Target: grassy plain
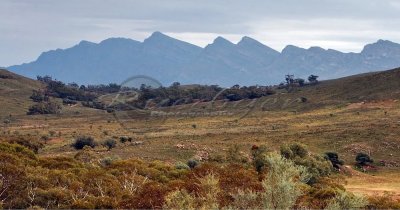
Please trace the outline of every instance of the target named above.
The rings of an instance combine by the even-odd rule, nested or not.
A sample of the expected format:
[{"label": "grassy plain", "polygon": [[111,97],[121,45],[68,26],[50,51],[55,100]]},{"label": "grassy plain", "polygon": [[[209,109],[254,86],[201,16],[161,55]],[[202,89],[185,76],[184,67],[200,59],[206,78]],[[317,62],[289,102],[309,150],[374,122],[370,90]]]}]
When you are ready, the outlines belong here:
[{"label": "grassy plain", "polygon": [[[163,160],[173,164],[179,161],[186,161],[193,158],[201,159],[214,158],[225,154],[227,149],[238,144],[244,157],[249,157],[251,145],[266,145],[272,150],[278,150],[284,143],[299,142],[307,145],[311,152],[321,154],[328,151],[337,152],[347,165],[354,165],[356,153],[361,152],[369,154],[378,164],[382,159],[392,167],[379,167],[377,172],[365,174],[354,171],[353,175],[347,178],[347,188],[353,192],[369,194],[381,193],[387,191],[400,195],[400,115],[400,83],[399,79],[400,69],[389,72],[375,73],[328,81],[318,85],[298,88],[290,92],[279,90],[277,94],[258,100],[254,103],[246,101],[237,105],[230,104],[223,108],[224,102],[217,102],[210,107],[210,103],[180,106],[161,110],[167,112],[194,113],[204,113],[191,116],[183,115],[145,119],[133,116],[121,118],[107,112],[78,106],[65,106],[61,114],[28,116],[24,112],[30,103],[28,98],[32,90],[41,88],[40,84],[27,80],[23,89],[18,84],[8,80],[0,87],[1,94],[2,117],[12,113],[11,123],[2,125],[1,137],[13,136],[50,137],[44,149],[39,151],[40,156],[73,156],[78,152],[70,146],[76,137],[84,135],[93,137],[99,142],[112,138],[118,140],[122,135],[134,138],[132,143],[118,143],[116,148],[109,151],[101,146],[94,148],[95,154],[98,158],[110,157],[123,159],[133,157],[152,160]],[[206,114],[215,111],[222,111],[227,114],[212,116]],[[300,96],[306,98],[306,102],[299,101]],[[11,93],[19,97],[11,97]],[[371,86],[371,81],[377,84]],[[242,115],[248,111],[248,115]]]},{"label": "grassy plain", "polygon": [[400,163],[400,102],[391,100],[377,102],[353,103],[339,107],[327,107],[310,111],[300,111],[294,112],[289,110],[267,111],[255,111],[240,120],[237,115],[227,116],[169,117],[166,119],[147,120],[133,118],[124,122],[125,126],[132,127],[134,132],[123,127],[113,115],[102,111],[78,107],[66,107],[63,114],[56,116],[16,116],[17,120],[3,128],[3,132],[12,135],[33,135],[39,137],[53,133],[45,148],[40,151],[40,155],[47,156],[61,155],[72,156],[77,152],[69,145],[74,141],[75,137],[84,135],[92,136],[99,142],[111,138],[117,139],[122,136],[132,137],[136,142],[144,142],[137,145],[132,143],[118,144],[116,148],[109,151],[102,147],[95,148],[96,154],[99,158],[105,157],[122,158],[136,157],[154,160],[163,160],[173,164],[178,161],[186,161],[192,158],[206,158],[225,154],[227,149],[233,145],[239,145],[244,156],[249,156],[251,145],[266,145],[273,150],[278,150],[282,144],[293,142],[299,142],[307,145],[312,152],[319,153],[330,151],[338,152],[347,165],[353,165],[355,156],[359,152],[369,153],[376,162],[383,160],[397,166],[392,168],[380,167],[378,172],[361,176],[357,174],[348,178],[348,187],[350,191],[370,193],[378,191],[391,191],[400,194],[400,187],[398,183],[399,172],[397,168]]}]

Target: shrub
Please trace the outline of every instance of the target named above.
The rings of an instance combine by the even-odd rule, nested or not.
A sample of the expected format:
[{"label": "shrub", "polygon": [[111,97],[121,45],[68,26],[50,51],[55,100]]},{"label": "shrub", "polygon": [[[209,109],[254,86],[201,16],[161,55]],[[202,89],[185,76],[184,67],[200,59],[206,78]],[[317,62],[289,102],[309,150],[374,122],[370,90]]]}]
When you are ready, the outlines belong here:
[{"label": "shrub", "polygon": [[344,164],[345,163],[341,160],[339,158],[338,154],[334,152],[326,152],[325,155],[325,159],[329,160],[332,164],[334,168],[338,169],[340,166]]},{"label": "shrub", "polygon": [[298,197],[302,195],[303,193],[301,189],[301,183],[305,183],[309,181],[310,175],[305,167],[301,166],[297,166],[291,161],[282,157],[281,155],[274,153],[266,156],[266,164],[268,168],[268,172],[265,179],[261,182],[265,192],[262,195],[263,202],[264,208],[269,209],[289,209],[293,207]]},{"label": "shrub", "polygon": [[66,105],[74,105],[78,103],[77,101],[66,98],[63,99],[63,104]]},{"label": "shrub", "polygon": [[40,139],[46,143],[50,140],[49,136],[45,135],[43,135],[43,137],[42,135]]},{"label": "shrub", "polygon": [[293,144],[281,146],[281,155],[286,158],[288,159],[292,159],[296,157],[304,158],[305,157],[308,155],[308,152],[305,146],[301,144],[297,143],[293,143]]},{"label": "shrub", "polygon": [[286,158],[293,161],[297,165],[306,167],[307,171],[312,175],[309,180],[308,184],[314,184],[318,178],[322,177],[327,176],[332,172],[332,164],[323,157],[318,155],[309,154],[307,149],[303,144],[294,143],[289,145],[285,145],[281,147],[281,155]]},{"label": "shrub", "polygon": [[7,142],[12,143],[18,144],[23,146],[31,150],[35,153],[37,154],[38,153],[40,149],[44,148],[44,144],[39,140],[37,139],[21,137],[16,137],[18,138],[11,138],[7,139]]},{"label": "shrub", "polygon": [[365,197],[361,196],[359,196],[343,191],[339,191],[335,197],[335,198],[331,200],[331,201],[325,209],[329,210],[344,209],[352,209],[361,208],[365,207],[368,203],[368,202]]},{"label": "shrub", "polygon": [[51,130],[50,132],[49,130],[49,135],[53,137],[56,133],[56,132]]},{"label": "shrub", "polygon": [[86,136],[80,136],[82,137],[78,137],[72,145],[75,149],[80,150],[84,148],[85,146],[89,146],[89,147],[93,148],[97,145],[96,144],[94,140],[94,138]]},{"label": "shrub", "polygon": [[259,147],[255,145],[254,144],[251,150],[252,157],[253,161],[253,164],[257,172],[261,173],[264,168],[265,164],[265,155],[269,152],[268,148],[264,145],[263,145]]},{"label": "shrub", "polygon": [[219,185],[219,178],[214,175],[214,174],[211,173],[199,179],[199,186],[201,190],[202,194],[200,196],[202,201],[202,207],[199,209],[217,209],[219,208],[218,199],[218,195],[221,191]]},{"label": "shrub", "polygon": [[240,148],[239,145],[235,144],[228,148],[226,156],[226,160],[229,162],[234,163],[245,163],[246,161],[246,159],[242,156],[240,152]]},{"label": "shrub", "polygon": [[116,147],[117,142],[113,139],[108,139],[103,142],[103,146],[107,147],[108,150],[112,150],[111,149]]},{"label": "shrub", "polygon": [[400,198],[396,198],[395,194],[390,194],[392,193],[385,192],[383,195],[379,196],[377,196],[375,195],[368,198],[369,203],[367,208],[370,209],[400,209]]},{"label": "shrub", "polygon": [[31,106],[28,110],[27,114],[29,115],[44,114],[59,114],[62,108],[58,103],[52,102],[48,101],[50,102],[41,102]]},{"label": "shrub", "polygon": [[5,124],[6,124],[6,125],[11,123],[11,120],[10,119],[6,119],[2,122]]},{"label": "shrub", "polygon": [[177,169],[181,169],[186,170],[191,168],[188,166],[188,165],[181,162],[177,162],[175,165],[176,170]]},{"label": "shrub", "polygon": [[165,209],[170,209],[177,210],[184,209],[191,210],[196,209],[195,206],[195,199],[185,190],[177,190],[168,194],[165,198],[165,203],[163,207]]},{"label": "shrub", "polygon": [[111,164],[117,160],[119,160],[119,159],[118,155],[117,157],[106,157],[100,160],[100,163],[101,165],[107,167],[105,166],[110,166]]},{"label": "shrub", "polygon": [[35,102],[39,102],[48,101],[48,99],[49,99],[47,95],[43,94],[43,92],[39,91],[33,90],[33,92],[31,96],[30,95],[30,99],[31,99]]},{"label": "shrub", "polygon": [[97,160],[96,156],[94,152],[90,146],[84,146],[83,149],[79,150],[79,152],[78,152],[74,155],[74,159],[80,162],[88,164],[93,164]]},{"label": "shrub", "polygon": [[246,191],[239,189],[237,193],[231,195],[234,200],[232,204],[233,209],[261,209],[260,193],[255,192],[251,190],[246,190]]},{"label": "shrub", "polygon": [[120,142],[122,143],[126,143],[127,141],[131,142],[133,140],[132,137],[129,137],[124,136],[120,137]]},{"label": "shrub", "polygon": [[198,164],[199,163],[195,160],[189,160],[187,163],[187,164],[191,169],[195,168]]},{"label": "shrub", "polygon": [[355,159],[357,163],[358,166],[362,166],[369,165],[367,164],[373,163],[373,159],[370,158],[370,156],[364,153],[358,153]]}]

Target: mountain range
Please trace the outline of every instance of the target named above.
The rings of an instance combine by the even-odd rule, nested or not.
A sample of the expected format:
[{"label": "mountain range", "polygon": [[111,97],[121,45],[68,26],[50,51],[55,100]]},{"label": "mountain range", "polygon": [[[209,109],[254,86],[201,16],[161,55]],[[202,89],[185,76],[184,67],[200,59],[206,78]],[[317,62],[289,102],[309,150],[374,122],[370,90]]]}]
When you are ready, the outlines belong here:
[{"label": "mountain range", "polygon": [[285,74],[293,74],[297,77],[304,78],[311,74],[319,75],[321,79],[329,79],[361,73],[379,70],[392,69],[400,66],[400,44],[385,40],[379,40],[375,43],[366,45],[360,53],[345,53],[331,49],[326,50],[320,47],[313,47],[306,49],[289,45],[279,52],[249,37],[244,37],[236,44],[218,36],[212,43],[203,48],[168,36],[160,32],[155,32],[142,42],[124,38],[110,38],[98,43],[83,41],[71,48],[52,50],[41,54],[36,61],[8,67],[9,70],[28,77],[34,78],[38,75],[49,75],[56,79],[66,82],[76,82],[80,84],[97,84],[120,83],[133,76],[144,75],[152,77],[158,80],[164,85],[169,85],[173,82],[178,81],[185,84],[217,84],[223,86],[231,86],[235,84],[246,85],[267,85],[276,84],[284,80]]}]

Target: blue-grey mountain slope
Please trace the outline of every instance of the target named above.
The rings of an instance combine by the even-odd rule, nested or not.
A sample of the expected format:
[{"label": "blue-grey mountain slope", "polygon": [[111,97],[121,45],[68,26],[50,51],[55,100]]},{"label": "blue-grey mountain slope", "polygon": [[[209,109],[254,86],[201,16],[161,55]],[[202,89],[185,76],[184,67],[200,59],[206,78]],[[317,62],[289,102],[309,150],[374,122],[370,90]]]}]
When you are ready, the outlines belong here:
[{"label": "blue-grey mountain slope", "polygon": [[400,66],[400,45],[389,41],[380,40],[375,43],[366,45],[360,53],[344,53],[330,49],[326,50],[319,47],[313,47],[305,49],[289,45],[279,52],[249,37],[244,37],[236,44],[218,36],[212,43],[203,48],[170,37],[155,31],[150,37],[141,42],[123,38],[111,38],[98,43],[83,41],[71,48],[52,50],[41,54],[37,60],[30,63],[8,67],[11,71],[33,78],[39,75],[48,75],[65,82],[76,82],[80,84],[120,83],[131,76],[140,75],[148,75],[161,81],[164,85],[168,85],[175,81],[183,83],[216,84],[223,86],[230,86],[235,84],[246,85],[258,84],[263,85],[280,83],[283,79],[285,74],[291,74],[305,78],[312,73],[318,75],[323,79],[328,79],[360,73],[379,70],[392,69]]}]

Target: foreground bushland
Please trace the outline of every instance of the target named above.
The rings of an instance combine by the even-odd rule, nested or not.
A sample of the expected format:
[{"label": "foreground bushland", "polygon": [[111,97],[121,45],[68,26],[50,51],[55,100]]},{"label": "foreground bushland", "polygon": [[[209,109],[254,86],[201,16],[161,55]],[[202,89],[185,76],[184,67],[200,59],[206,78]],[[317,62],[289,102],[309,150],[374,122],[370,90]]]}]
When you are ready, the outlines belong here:
[{"label": "foreground bushland", "polygon": [[296,144],[283,146],[280,152],[272,152],[264,147],[253,147],[251,160],[247,160],[235,155],[235,151],[231,149],[224,159],[196,164],[192,161],[188,161],[189,164],[179,163],[174,165],[158,161],[145,161],[136,159],[120,160],[113,160],[112,158],[96,159],[91,148],[87,146],[73,157],[39,157],[31,150],[19,144],[13,143],[0,143],[0,208],[27,208],[31,207],[50,208],[136,208],[144,209],[153,208],[184,209],[216,209],[220,208],[233,209],[258,209],[262,208],[275,209],[303,208],[324,209],[344,209],[368,207],[373,208],[394,208],[399,207],[399,203],[387,197],[377,197],[369,199],[346,192],[340,180],[344,180],[336,172],[331,162],[320,156],[311,154],[301,145]]}]

